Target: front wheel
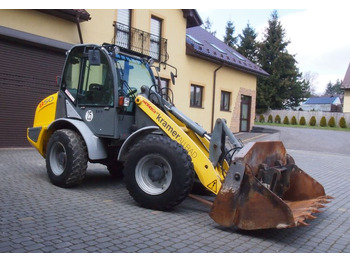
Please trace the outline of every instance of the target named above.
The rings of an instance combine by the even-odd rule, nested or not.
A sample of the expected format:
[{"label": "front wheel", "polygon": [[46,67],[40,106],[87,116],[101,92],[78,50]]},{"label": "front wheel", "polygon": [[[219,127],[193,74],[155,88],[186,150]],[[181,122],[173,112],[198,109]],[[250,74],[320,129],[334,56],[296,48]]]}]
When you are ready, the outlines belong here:
[{"label": "front wheel", "polygon": [[49,178],[53,184],[62,187],[71,187],[79,184],[85,176],[88,161],[87,150],[85,143],[81,136],[72,130],[62,129],[54,132],[50,138],[47,148],[46,155],[46,165]]},{"label": "front wheel", "polygon": [[187,151],[181,145],[167,137],[159,135],[149,135],[133,146],[129,152],[124,165],[125,182],[130,195],[143,207],[160,210],[168,210],[181,203],[188,195],[192,187],[194,179],[194,174],[193,165]]}]

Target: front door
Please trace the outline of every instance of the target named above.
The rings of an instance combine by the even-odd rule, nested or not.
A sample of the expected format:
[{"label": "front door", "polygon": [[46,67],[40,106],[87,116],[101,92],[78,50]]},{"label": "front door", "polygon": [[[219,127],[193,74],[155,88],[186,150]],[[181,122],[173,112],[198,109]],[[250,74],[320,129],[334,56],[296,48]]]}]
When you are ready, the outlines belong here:
[{"label": "front door", "polygon": [[241,95],[241,104],[240,123],[240,132],[249,132],[250,128],[250,120],[251,102],[251,96],[249,96]]}]

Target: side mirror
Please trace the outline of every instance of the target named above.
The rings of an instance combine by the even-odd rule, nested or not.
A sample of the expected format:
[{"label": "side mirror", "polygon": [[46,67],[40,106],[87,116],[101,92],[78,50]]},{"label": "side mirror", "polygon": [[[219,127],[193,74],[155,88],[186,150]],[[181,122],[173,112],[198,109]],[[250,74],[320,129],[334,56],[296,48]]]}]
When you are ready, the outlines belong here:
[{"label": "side mirror", "polygon": [[100,51],[98,49],[94,49],[92,50],[88,50],[88,59],[90,63],[90,65],[95,65],[99,66],[101,63]]}]

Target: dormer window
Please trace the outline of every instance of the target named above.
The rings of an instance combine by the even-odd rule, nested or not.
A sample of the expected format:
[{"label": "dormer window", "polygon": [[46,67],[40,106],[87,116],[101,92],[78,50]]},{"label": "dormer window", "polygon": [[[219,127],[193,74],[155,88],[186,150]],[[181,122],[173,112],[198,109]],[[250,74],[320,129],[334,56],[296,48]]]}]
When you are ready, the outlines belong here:
[{"label": "dormer window", "polygon": [[210,45],[223,54],[227,54],[227,53],[218,47],[214,44],[210,43]]},{"label": "dormer window", "polygon": [[192,36],[188,34],[185,35],[192,40],[194,42],[200,45],[203,45],[203,43],[202,43],[198,40]]}]

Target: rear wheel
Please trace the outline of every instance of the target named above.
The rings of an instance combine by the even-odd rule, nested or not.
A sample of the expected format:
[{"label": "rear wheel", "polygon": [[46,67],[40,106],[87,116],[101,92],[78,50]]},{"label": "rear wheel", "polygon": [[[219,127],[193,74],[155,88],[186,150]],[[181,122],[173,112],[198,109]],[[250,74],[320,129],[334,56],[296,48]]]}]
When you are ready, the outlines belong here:
[{"label": "rear wheel", "polygon": [[189,193],[192,187],[194,179],[194,173],[192,161],[187,152],[181,145],[167,137],[156,135],[149,135],[133,146],[129,152],[124,165],[125,180],[128,191],[135,201],[144,207],[153,209],[164,210],[169,210],[183,201]]},{"label": "rear wheel", "polygon": [[86,146],[81,136],[72,130],[62,129],[54,132],[50,138],[47,148],[46,157],[46,165],[49,178],[53,184],[62,187],[71,187],[80,184],[84,177],[86,172],[88,159]]}]

